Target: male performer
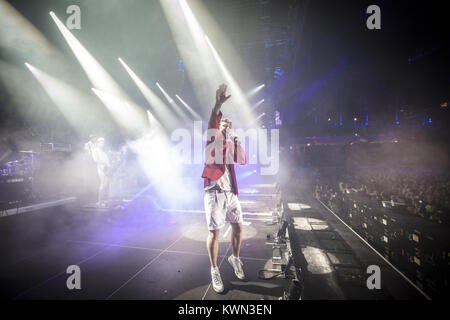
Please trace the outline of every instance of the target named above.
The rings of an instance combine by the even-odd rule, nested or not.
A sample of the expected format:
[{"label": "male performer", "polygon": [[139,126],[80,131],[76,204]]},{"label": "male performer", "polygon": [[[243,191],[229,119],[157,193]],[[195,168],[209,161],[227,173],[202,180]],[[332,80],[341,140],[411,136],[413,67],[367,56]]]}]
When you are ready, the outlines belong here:
[{"label": "male performer", "polygon": [[98,201],[97,206],[103,208],[107,207],[107,200],[109,191],[110,179],[108,170],[111,166],[109,158],[107,154],[104,150],[105,139],[101,137],[97,139],[96,146],[93,150],[92,156],[94,160],[97,165],[97,170],[100,180],[100,184],[98,194]]},{"label": "male performer", "polygon": [[241,164],[246,164],[246,155],[237,137],[232,130],[232,122],[228,119],[222,119],[221,105],[232,96],[226,96],[227,85],[221,84],[216,92],[216,103],[212,111],[208,124],[208,130],[206,148],[206,163],[202,175],[204,179],[204,203],[209,234],[207,240],[207,248],[211,265],[211,273],[213,289],[218,293],[223,292],[224,288],[217,264],[219,237],[219,232],[227,220],[231,224],[232,230],[231,234],[232,252],[228,259],[233,268],[236,275],[242,281],[245,277],[239,255],[242,238],[242,224],[243,220],[241,207],[238,198],[238,189],[234,167],[234,162]]}]

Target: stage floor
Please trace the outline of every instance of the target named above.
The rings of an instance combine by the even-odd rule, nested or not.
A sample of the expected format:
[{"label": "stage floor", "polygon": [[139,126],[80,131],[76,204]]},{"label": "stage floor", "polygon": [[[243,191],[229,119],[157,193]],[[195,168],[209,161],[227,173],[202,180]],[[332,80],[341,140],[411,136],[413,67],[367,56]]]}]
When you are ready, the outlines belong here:
[{"label": "stage floor", "polygon": [[[288,283],[283,279],[261,280],[257,278],[257,270],[271,267],[272,247],[265,242],[267,234],[276,232],[276,226],[265,224],[269,217],[246,216],[241,257],[247,277],[246,281],[238,280],[226,259],[231,253],[229,226],[222,229],[219,257],[220,268],[226,291],[218,296],[212,289],[210,283],[210,272],[209,261],[205,245],[207,233],[204,215],[200,212],[158,212],[153,209],[135,208],[131,210],[111,212],[104,210],[81,210],[77,212],[75,207],[68,208],[60,207],[53,215],[66,215],[66,219],[60,223],[60,230],[49,235],[40,243],[27,243],[25,234],[21,239],[23,247],[17,242],[9,246],[2,245],[3,256],[1,270],[1,298],[14,299],[216,299],[276,299],[283,295],[283,287]],[[78,265],[81,270],[81,290],[68,290],[66,284],[69,275],[65,271],[69,265]],[[31,223],[39,219],[38,215],[23,217],[21,223]],[[27,232],[25,227],[21,232]]]},{"label": "stage floor", "polygon": [[[277,268],[272,263],[273,250],[266,235],[277,233],[279,226],[271,224],[270,205],[272,197],[265,195],[260,198],[243,194],[241,198],[245,214],[244,234],[241,255],[247,280],[242,282],[236,278],[232,268],[226,259],[231,253],[229,225],[222,229],[219,256],[220,268],[225,287],[224,294],[217,294],[211,289],[209,261],[205,245],[207,234],[203,210],[171,210],[155,206],[151,198],[142,199],[124,209],[98,210],[75,203],[49,208],[5,218],[0,220],[0,298],[7,299],[221,299],[245,300],[278,299],[288,287],[290,281],[280,277],[269,280],[260,280],[257,275],[259,270]],[[290,196],[283,193],[283,204],[286,214],[292,219],[288,229],[296,265],[302,267],[303,299],[420,299],[424,298],[415,288],[323,206],[311,197],[295,194]],[[382,290],[368,290],[366,284],[367,275],[366,268],[370,265],[379,265],[382,275]],[[66,283],[70,275],[65,272],[69,265],[79,265],[81,272],[81,290],[68,290]],[[301,204],[300,209],[292,207],[289,203]],[[256,204],[265,202],[258,211]]]}]

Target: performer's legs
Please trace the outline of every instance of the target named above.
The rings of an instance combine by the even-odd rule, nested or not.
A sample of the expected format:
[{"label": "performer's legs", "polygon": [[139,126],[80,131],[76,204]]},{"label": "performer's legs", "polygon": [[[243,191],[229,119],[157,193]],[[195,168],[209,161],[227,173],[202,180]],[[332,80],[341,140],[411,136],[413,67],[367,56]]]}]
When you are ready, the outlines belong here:
[{"label": "performer's legs", "polygon": [[84,169],[83,180],[84,190],[82,196],[84,201],[88,203],[95,202],[98,197],[97,193],[98,189],[98,185],[97,180],[98,172],[97,167],[92,161],[88,159],[84,159],[83,164]]},{"label": "performer's legs", "polygon": [[102,202],[103,197],[102,193],[104,186],[103,188],[104,180],[104,175],[102,171],[100,170],[98,170],[99,180],[98,198],[98,204],[99,206]]},{"label": "performer's legs", "polygon": [[205,212],[206,220],[209,231],[207,242],[207,248],[210,259],[211,264],[212,268],[217,266],[217,260],[219,241],[219,236],[220,230],[225,224],[225,212],[224,208],[226,204],[226,199],[223,192],[222,193],[213,190],[205,192],[204,199]]},{"label": "performer's legs", "polygon": [[207,240],[207,249],[210,261],[211,266],[213,267],[217,267],[217,261],[219,245],[219,237],[220,231],[219,229],[217,230],[210,230],[209,233]]},{"label": "performer's legs", "polygon": [[241,206],[237,196],[231,192],[226,194],[227,200],[227,215],[226,220],[229,221],[232,228],[231,237],[232,251],[234,252],[228,258],[229,263],[232,265],[236,275],[238,279],[243,280],[245,279],[245,275],[243,269],[243,264],[239,257],[241,244],[242,241],[243,217]]},{"label": "performer's legs", "polygon": [[89,186],[90,188],[89,181],[89,165],[86,159],[83,159],[83,191],[82,196],[84,201],[85,200],[88,198],[89,194]]},{"label": "performer's legs", "polygon": [[98,194],[98,204],[100,205],[104,205],[106,201],[108,193],[109,185],[109,181],[108,183],[109,178],[108,177],[103,171],[104,170],[99,169],[98,171],[100,182],[100,184]]},{"label": "performer's legs", "polygon": [[241,206],[237,196],[231,192],[226,194],[227,200],[227,214],[226,219],[230,224],[232,228],[231,237],[231,241],[233,252],[233,256],[238,258],[239,256],[241,244],[242,243],[243,217]]},{"label": "performer's legs", "polygon": [[104,190],[103,197],[103,202],[105,206],[106,206],[109,199],[110,187],[111,178],[110,177],[106,175]]},{"label": "performer's legs", "polygon": [[232,230],[231,235],[231,240],[233,255],[234,257],[239,258],[240,249],[242,241],[242,223],[231,223]]},{"label": "performer's legs", "polygon": [[219,269],[217,265],[217,260],[219,245],[219,239],[220,229],[224,226],[226,213],[225,211],[226,205],[226,198],[223,193],[212,190],[205,192],[204,196],[205,214],[207,224],[209,231],[208,237],[206,243],[211,266],[211,276],[213,289],[218,293],[223,292],[224,288]]}]

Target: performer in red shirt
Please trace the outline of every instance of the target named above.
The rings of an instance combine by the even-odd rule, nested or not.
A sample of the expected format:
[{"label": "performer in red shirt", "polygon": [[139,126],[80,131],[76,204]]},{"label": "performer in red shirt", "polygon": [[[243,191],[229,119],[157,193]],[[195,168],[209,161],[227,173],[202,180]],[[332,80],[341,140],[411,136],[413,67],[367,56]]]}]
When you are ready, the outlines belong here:
[{"label": "performer in red shirt", "polygon": [[232,130],[232,122],[228,119],[222,118],[221,105],[232,96],[226,96],[227,85],[221,84],[216,92],[216,103],[212,111],[208,124],[208,128],[206,148],[206,163],[202,175],[204,179],[204,202],[209,235],[207,241],[207,247],[211,265],[211,272],[213,289],[218,293],[223,292],[224,288],[217,264],[219,237],[220,230],[228,220],[232,228],[231,237],[233,252],[228,258],[229,263],[233,266],[236,276],[243,281],[245,276],[242,268],[243,264],[239,257],[240,248],[242,240],[242,210],[238,198],[238,189],[234,167],[234,162],[241,164],[246,164],[246,156],[238,138]]}]

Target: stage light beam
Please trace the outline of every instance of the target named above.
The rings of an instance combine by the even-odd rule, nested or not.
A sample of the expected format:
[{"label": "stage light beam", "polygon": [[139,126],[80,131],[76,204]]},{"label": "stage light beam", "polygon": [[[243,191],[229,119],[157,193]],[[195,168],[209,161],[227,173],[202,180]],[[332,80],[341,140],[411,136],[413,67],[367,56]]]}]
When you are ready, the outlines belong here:
[{"label": "stage light beam", "polygon": [[265,99],[262,99],[256,103],[253,107],[253,109],[255,109],[261,105],[265,102]]},{"label": "stage light beam", "polygon": [[138,110],[141,108],[130,101],[125,100],[119,97],[117,97],[107,92],[102,91],[97,88],[91,88],[91,89],[103,103],[107,107],[109,111],[115,119],[116,122],[130,134],[135,137],[141,136],[143,134],[148,130],[148,126],[144,118]]},{"label": "stage light beam", "polygon": [[[234,123],[239,126],[241,124],[245,125],[252,118],[248,101],[234,77],[226,66],[222,58],[214,47],[210,40],[206,35],[202,26],[188,4],[186,0],[170,1],[159,0],[162,6],[174,36],[175,41],[185,64],[190,78],[193,83],[194,91],[201,105],[208,105],[210,102],[205,98],[217,89],[217,85],[225,82],[228,86],[232,95],[232,101],[228,110],[231,114],[235,113],[240,115],[234,119]],[[204,10],[200,10],[203,17],[207,17],[208,13]],[[234,55],[233,57],[236,63],[240,59]],[[230,50],[231,46],[227,48]],[[241,70],[246,69],[242,67]]]},{"label": "stage light beam", "polygon": [[262,84],[254,88],[247,92],[247,98],[249,98],[253,96],[257,93],[266,86],[264,85],[266,84]]},{"label": "stage light beam", "polygon": [[172,32],[175,43],[182,58],[188,75],[192,83],[195,94],[201,105],[207,105],[209,100],[208,95],[216,89],[217,84],[222,83],[224,79],[220,79],[220,71],[217,66],[204,39],[204,33],[201,27],[185,1],[173,1],[159,0],[162,7]]},{"label": "stage light beam", "polygon": [[156,83],[157,87],[158,87],[165,97],[166,99],[172,107],[176,114],[182,119],[186,119],[187,116],[183,111],[175,102],[170,96],[162,87],[157,81]]},{"label": "stage light beam", "polygon": [[254,124],[261,118],[267,114],[264,112],[262,113],[257,117],[254,119],[250,121],[249,125],[253,125]]},{"label": "stage light beam", "polygon": [[146,122],[144,121],[145,117],[141,108],[135,105],[108,73],[100,64],[64,25],[55,14],[51,10],[50,15],[56,24],[59,30],[62,34],[95,89],[94,93],[99,97],[113,117],[115,121],[121,125],[128,133],[137,134],[146,130],[147,126]]},{"label": "stage light beam", "polygon": [[155,117],[160,121],[162,125],[171,129],[175,128],[177,125],[177,120],[175,116],[170,109],[170,107],[165,104],[137,75],[125,62],[122,58],[119,57],[118,60],[132,79],[147,101],[152,108],[155,114]]},{"label": "stage light beam", "polygon": [[[88,125],[93,126],[101,117],[95,110],[94,106],[97,101],[83,92],[60,80],[40,70],[27,62],[24,64],[33,75],[53,102],[61,112],[70,125],[79,133],[84,133]],[[90,114],[90,118],[86,118],[86,114]]]},{"label": "stage light beam", "polygon": [[129,100],[129,99],[112,78],[99,63],[66,27],[54,13],[53,11],[50,11],[50,15],[54,21],[71,49],[94,87],[105,92],[107,92],[125,100]]},{"label": "stage light beam", "polygon": [[238,111],[242,112],[242,120],[241,118],[242,123],[246,123],[251,117],[251,112],[250,107],[246,98],[238,84],[225,65],[222,59],[209,39],[205,34],[205,39],[222,73],[226,80],[229,85],[230,91],[233,92],[234,98],[238,107]]},{"label": "stage light beam", "polygon": [[192,109],[181,97],[176,94],[177,95],[175,95],[178,99],[185,107],[194,117],[197,120],[201,120],[201,118],[199,114]]}]

